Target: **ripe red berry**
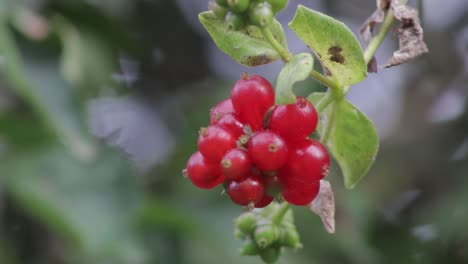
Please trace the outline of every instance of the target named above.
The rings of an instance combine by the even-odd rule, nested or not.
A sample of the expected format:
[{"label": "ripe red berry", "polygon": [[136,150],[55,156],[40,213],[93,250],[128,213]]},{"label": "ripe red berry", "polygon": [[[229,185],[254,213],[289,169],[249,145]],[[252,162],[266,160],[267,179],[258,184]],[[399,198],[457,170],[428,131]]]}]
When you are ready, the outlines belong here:
[{"label": "ripe red berry", "polygon": [[215,120],[215,124],[227,130],[232,133],[233,133],[236,138],[240,137],[243,133],[244,124],[241,123],[238,118],[236,114],[232,113],[227,113],[229,114],[224,114],[221,118],[216,121]]},{"label": "ripe red berry", "polygon": [[314,200],[318,193],[320,188],[320,181],[316,181],[307,184],[293,183],[289,183],[284,186],[283,195],[284,200],[291,204],[299,206],[303,206],[308,204]]},{"label": "ripe red berry", "polygon": [[198,144],[199,150],[205,159],[210,162],[217,163],[221,160],[224,154],[229,150],[236,147],[236,139],[234,135],[230,132],[225,129],[220,127],[216,125],[213,125],[206,128],[202,128],[199,133]]},{"label": "ripe red berry", "polygon": [[275,106],[270,116],[269,127],[273,131],[274,131],[284,138],[286,141],[291,142],[302,140],[311,134],[316,128],[318,120],[318,115],[313,105],[307,100],[301,97],[297,97],[296,102],[292,104],[281,105]]},{"label": "ripe red berry", "polygon": [[219,120],[222,116],[226,114],[233,113],[234,111],[234,109],[230,98],[227,98],[218,103],[217,105],[210,110],[210,123],[211,125],[215,124],[217,120]]},{"label": "ripe red berry", "polygon": [[272,202],[274,198],[270,196],[265,194],[259,202],[255,203],[254,207],[257,208],[263,208],[267,206]]},{"label": "ripe red berry", "polygon": [[213,188],[225,180],[225,176],[222,174],[218,164],[208,163],[204,158],[201,153],[197,151],[193,154],[191,156],[188,161],[186,170],[183,171],[185,172],[193,184],[198,187],[204,189],[209,189]]},{"label": "ripe red berry", "polygon": [[228,151],[223,157],[221,161],[221,166],[223,173],[227,178],[231,180],[235,180],[239,181],[249,176],[252,166],[252,162],[246,150],[239,148],[235,148]]},{"label": "ripe red berry", "polygon": [[280,168],[286,163],[288,156],[288,150],[287,146],[285,142],[280,136],[273,132],[269,131],[262,131],[255,133],[249,141],[248,146],[248,150],[251,157],[253,161],[257,168],[261,170],[268,171],[276,170]]},{"label": "ripe red berry", "polygon": [[234,85],[231,91],[231,96],[232,104],[236,112],[239,114],[240,120],[250,125],[254,131],[258,130],[262,127],[262,123],[264,116],[268,109],[274,105],[274,91],[272,86],[265,78],[258,76],[249,76],[248,74],[244,74]]},{"label": "ripe red berry", "polygon": [[232,201],[240,205],[245,206],[251,203],[255,204],[261,201],[264,195],[264,184],[262,180],[258,177],[253,175],[241,181],[231,181],[228,186],[227,192]]},{"label": "ripe red berry", "polygon": [[318,141],[311,139],[305,139],[297,144],[294,148],[289,150],[289,157],[285,166],[282,170],[281,177],[287,182],[291,182],[293,181],[301,183],[308,183],[320,180],[325,177],[328,173],[330,165],[330,158],[324,146]]}]

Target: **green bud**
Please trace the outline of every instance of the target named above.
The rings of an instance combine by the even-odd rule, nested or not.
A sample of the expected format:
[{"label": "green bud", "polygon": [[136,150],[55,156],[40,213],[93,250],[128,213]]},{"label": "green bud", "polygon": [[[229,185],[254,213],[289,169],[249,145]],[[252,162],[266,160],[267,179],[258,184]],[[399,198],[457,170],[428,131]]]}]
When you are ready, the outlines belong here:
[{"label": "green bud", "polygon": [[265,0],[269,3],[270,3],[273,9],[274,13],[276,13],[280,11],[285,8],[288,4],[289,0]]},{"label": "green bud", "polygon": [[280,255],[281,248],[276,246],[272,246],[265,249],[260,252],[260,256],[264,262],[268,264],[275,263],[278,259]]},{"label": "green bud", "polygon": [[259,249],[254,241],[250,240],[246,240],[242,247],[241,246],[240,253],[241,255],[250,256],[258,255],[260,250]]},{"label": "green bud", "polygon": [[224,7],[228,7],[228,5],[227,0],[216,0],[216,3],[221,6]]},{"label": "green bud", "polygon": [[222,19],[224,20],[228,11],[227,8],[223,7],[216,2],[214,1],[210,1],[208,4],[208,8],[212,11],[217,18]]},{"label": "green bud", "polygon": [[261,210],[260,215],[264,218],[268,219],[271,218],[272,214],[273,214],[279,209],[280,205],[278,203],[274,202],[272,203],[266,207]]},{"label": "green bud", "polygon": [[257,5],[251,9],[249,11],[249,19],[252,25],[254,25],[262,28],[267,27],[272,23],[274,17],[274,13],[272,8],[270,4],[267,2],[262,2]]},{"label": "green bud", "polygon": [[240,15],[236,14],[232,12],[228,12],[225,18],[225,25],[228,30],[237,30],[242,29],[245,25],[244,18]]},{"label": "green bud", "polygon": [[257,227],[254,234],[254,238],[257,244],[260,248],[265,248],[272,244],[278,240],[280,235],[280,231],[278,227],[277,226],[270,223],[271,224],[267,224],[260,226]]},{"label": "green bud", "polygon": [[242,232],[242,231],[237,228],[236,228],[234,232],[234,237],[238,238],[239,239],[244,239],[249,235]]},{"label": "green bud", "polygon": [[281,245],[287,247],[295,249],[301,249],[302,247],[299,234],[295,228],[284,228],[281,233],[280,240],[279,240]]},{"label": "green bud", "polygon": [[239,14],[243,13],[248,9],[250,4],[250,0],[226,0],[231,11]]},{"label": "green bud", "polygon": [[239,216],[235,221],[235,226],[243,233],[249,235],[253,233],[256,227],[256,219],[257,221],[255,214],[251,212],[245,212]]}]

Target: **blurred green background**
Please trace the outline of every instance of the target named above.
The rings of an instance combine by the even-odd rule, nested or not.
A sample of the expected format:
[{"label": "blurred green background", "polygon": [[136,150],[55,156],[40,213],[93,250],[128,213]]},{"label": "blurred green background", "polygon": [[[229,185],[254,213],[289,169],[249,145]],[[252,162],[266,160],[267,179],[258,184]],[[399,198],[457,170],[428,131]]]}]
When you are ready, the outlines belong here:
[{"label": "blurred green background", "polygon": [[[234,238],[232,220],[242,211],[218,190],[199,191],[180,175],[186,160],[195,149],[198,128],[208,123],[208,109],[228,94],[230,86],[242,71],[259,72],[273,80],[281,64],[251,70],[236,65],[216,49],[196,21],[196,13],[207,8],[205,0],[73,0],[0,0],[0,264],[66,264],[227,263],[261,263],[259,258],[238,256],[240,242]],[[334,167],[329,177],[335,191],[337,208],[337,232],[328,236],[317,217],[304,208],[295,208],[296,221],[305,248],[298,252],[286,251],[278,263],[468,263],[468,114],[466,107],[468,92],[468,3],[464,0],[423,0],[409,2],[421,8],[429,54],[405,66],[380,71],[353,90],[349,98],[366,111],[376,124],[382,137],[380,152],[373,169],[354,191],[344,190],[339,169]],[[283,22],[290,20],[297,4],[302,3],[343,20],[354,32],[375,7],[375,1],[355,0],[293,1],[280,17]],[[397,48],[393,30],[378,55],[380,65]],[[304,94],[323,87],[309,80],[298,89]],[[292,50],[306,50],[304,44],[292,41]]]}]

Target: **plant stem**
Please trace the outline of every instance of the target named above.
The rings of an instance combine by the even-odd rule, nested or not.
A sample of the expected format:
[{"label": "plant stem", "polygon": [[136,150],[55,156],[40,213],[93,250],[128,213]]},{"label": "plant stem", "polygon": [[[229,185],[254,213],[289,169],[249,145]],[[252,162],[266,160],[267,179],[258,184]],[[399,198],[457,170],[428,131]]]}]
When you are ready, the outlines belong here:
[{"label": "plant stem", "polygon": [[284,216],[290,208],[290,207],[289,203],[285,202],[283,202],[277,212],[273,215],[272,219],[272,223],[276,225],[280,224]]},{"label": "plant stem", "polygon": [[367,47],[364,52],[364,56],[366,64],[368,64],[371,60],[378,48],[381,44],[385,38],[393,23],[394,19],[394,15],[392,9],[389,9],[380,28],[378,33],[372,39]]},{"label": "plant stem", "polygon": [[333,90],[339,94],[342,93],[342,88],[340,85],[324,75],[314,70],[313,70],[310,72],[310,76],[324,85],[328,87]]},{"label": "plant stem", "polygon": [[266,28],[262,28],[261,31],[262,33],[275,50],[278,52],[284,62],[288,62],[292,56],[290,52],[284,47],[281,44],[274,36],[270,28],[268,27],[264,27]]}]

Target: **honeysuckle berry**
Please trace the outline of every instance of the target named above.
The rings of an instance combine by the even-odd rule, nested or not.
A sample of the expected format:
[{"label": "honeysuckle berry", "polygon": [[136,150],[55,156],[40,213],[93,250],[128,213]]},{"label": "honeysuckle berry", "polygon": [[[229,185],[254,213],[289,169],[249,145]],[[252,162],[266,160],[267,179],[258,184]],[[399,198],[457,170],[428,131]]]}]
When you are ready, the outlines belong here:
[{"label": "honeysuckle berry", "polygon": [[213,188],[223,182],[225,178],[222,174],[218,164],[214,164],[207,162],[200,152],[198,150],[189,158],[185,172],[188,177],[194,185],[200,188],[205,189],[209,189]]},{"label": "honeysuckle berry", "polygon": [[293,149],[289,149],[289,155],[288,160],[281,173],[285,180],[289,182],[293,181],[303,183],[309,183],[314,181],[318,181],[324,178],[328,173],[330,165],[330,158],[328,153],[324,146],[319,141],[312,139],[305,139],[297,143]]},{"label": "honeysuckle berry", "polygon": [[201,128],[199,133],[198,142],[198,147],[200,152],[203,156],[208,162],[219,163],[222,158],[227,151],[235,147],[236,147],[236,140],[234,134],[223,128],[216,125],[213,125],[206,128]]},{"label": "honeysuckle berry", "polygon": [[243,233],[247,235],[251,235],[255,231],[257,218],[256,217],[254,213],[250,212],[243,212],[235,221],[235,226]]},{"label": "honeysuckle berry", "polygon": [[239,148],[235,148],[228,151],[223,157],[220,163],[224,175],[230,180],[235,180],[239,181],[249,176],[252,166],[252,162],[247,150]]},{"label": "honeysuckle berry", "polygon": [[245,25],[245,20],[243,16],[229,11],[226,16],[225,19],[225,25],[227,30],[238,30],[242,29]]},{"label": "honeysuckle berry", "polygon": [[240,181],[230,181],[228,186],[227,193],[233,202],[243,206],[252,205],[252,206],[263,198],[264,192],[264,185],[263,181],[259,177],[251,175],[245,179]]},{"label": "honeysuckle berry", "polygon": [[227,0],[215,0],[217,4],[224,7],[228,7],[228,5]]},{"label": "honeysuckle berry", "polygon": [[276,170],[282,167],[286,163],[288,156],[288,150],[287,146],[285,142],[280,136],[273,132],[269,131],[259,131],[254,134],[249,141],[248,146],[248,150],[253,162],[259,170],[269,171]]},{"label": "honeysuckle berry", "polygon": [[257,208],[263,208],[267,206],[272,202],[274,198],[273,197],[266,194],[265,193],[263,197],[259,202],[255,203],[254,207]]},{"label": "honeysuckle berry", "polygon": [[318,120],[318,115],[313,105],[306,99],[298,96],[295,103],[275,106],[270,116],[269,123],[269,128],[277,133],[281,136],[288,142],[294,142],[303,140],[315,130]]},{"label": "honeysuckle berry", "polygon": [[277,246],[273,246],[262,250],[261,249],[260,256],[265,263],[269,264],[276,263],[280,255],[281,247]]},{"label": "honeysuckle berry", "polygon": [[208,4],[209,11],[210,9],[216,17],[220,19],[224,20],[228,11],[228,9],[227,8],[220,5],[216,2],[212,0]]},{"label": "honeysuckle berry", "polygon": [[250,9],[248,14],[250,23],[258,27],[263,28],[268,27],[272,22],[274,17],[274,13],[272,7],[269,3],[265,1],[266,2],[261,2],[257,4],[252,8]]},{"label": "honeysuckle berry", "polygon": [[262,128],[262,123],[264,116],[268,109],[274,105],[274,91],[272,86],[269,81],[260,76],[255,75],[251,76],[245,73],[241,77],[234,85],[231,90],[231,99],[233,107],[239,115],[241,121],[250,125],[250,126],[254,132]]},{"label": "honeysuckle berry", "polygon": [[279,241],[282,246],[291,248],[295,249],[299,249],[303,247],[300,241],[300,237],[295,227],[290,227],[292,228],[286,228],[282,229],[282,230]]},{"label": "honeysuckle berry", "polygon": [[232,12],[240,14],[246,11],[248,8],[250,4],[250,0],[226,0],[229,8]]},{"label": "honeysuckle berry", "polygon": [[254,256],[259,254],[260,250],[255,242],[249,239],[245,241],[240,250],[240,254],[246,256]]},{"label": "honeysuckle berry", "polygon": [[280,235],[280,230],[277,225],[270,223],[256,227],[254,234],[254,239],[257,244],[259,248],[263,249],[271,245],[279,239]]},{"label": "honeysuckle berry", "polygon": [[266,0],[267,2],[271,4],[272,7],[274,12],[276,13],[280,11],[286,7],[289,1],[290,0]]},{"label": "honeysuckle berry", "polygon": [[226,114],[225,114],[219,119],[215,122],[214,123],[219,126],[226,129],[227,130],[234,134],[235,137],[238,138],[243,134],[244,128],[244,124],[239,121],[239,119],[235,113],[228,113]]},{"label": "honeysuckle berry", "polygon": [[218,103],[217,105],[210,110],[210,124],[212,125],[216,123],[220,118],[226,114],[234,113],[234,109],[230,98],[227,98]]},{"label": "honeysuckle berry", "polygon": [[314,200],[317,195],[319,191],[320,186],[320,182],[318,181],[310,183],[290,182],[286,182],[284,186],[283,193],[282,193],[284,200],[291,204],[298,206],[304,206],[308,204]]}]

